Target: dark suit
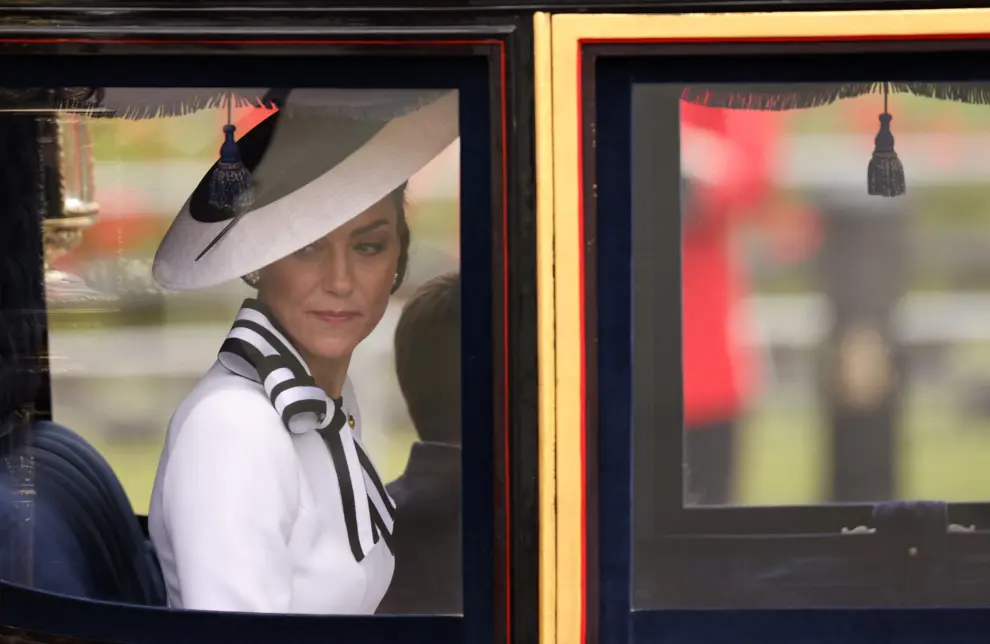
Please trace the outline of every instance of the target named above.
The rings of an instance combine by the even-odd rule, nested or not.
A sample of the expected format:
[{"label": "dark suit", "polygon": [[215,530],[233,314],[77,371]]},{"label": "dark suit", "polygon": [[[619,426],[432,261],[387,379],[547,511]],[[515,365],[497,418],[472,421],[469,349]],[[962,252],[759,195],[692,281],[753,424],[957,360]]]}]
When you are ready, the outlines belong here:
[{"label": "dark suit", "polygon": [[407,466],[403,474],[386,487],[396,504],[394,544],[395,548],[395,572],[390,586],[378,609],[377,613],[461,614],[463,588],[462,569],[461,514],[461,449],[457,446],[435,443],[418,442],[413,445]]}]

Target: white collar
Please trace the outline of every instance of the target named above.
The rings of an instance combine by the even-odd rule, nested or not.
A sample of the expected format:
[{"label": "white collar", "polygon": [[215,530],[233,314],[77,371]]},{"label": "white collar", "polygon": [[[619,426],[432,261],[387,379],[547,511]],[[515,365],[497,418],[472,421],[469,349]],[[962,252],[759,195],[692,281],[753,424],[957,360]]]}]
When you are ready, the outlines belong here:
[{"label": "white collar", "polygon": [[261,384],[286,428],[295,435],[314,431],[319,433],[329,451],[338,481],[351,550],[360,563],[382,538],[391,551],[395,507],[370,459],[354,436],[343,410],[343,399],[332,399],[317,385],[309,369],[267,306],[255,299],[246,299],[217,355],[220,364],[233,373]]}]

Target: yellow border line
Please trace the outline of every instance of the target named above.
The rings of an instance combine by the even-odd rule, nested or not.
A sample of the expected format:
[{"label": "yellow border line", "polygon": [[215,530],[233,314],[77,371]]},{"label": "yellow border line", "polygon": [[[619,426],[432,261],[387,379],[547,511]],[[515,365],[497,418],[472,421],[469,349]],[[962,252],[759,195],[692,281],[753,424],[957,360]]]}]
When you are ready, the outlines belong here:
[{"label": "yellow border line", "polygon": [[556,644],[581,644],[582,581],[581,558],[583,535],[581,520],[582,487],[581,438],[582,403],[580,390],[582,341],[580,330],[580,251],[581,244],[578,221],[579,190],[578,157],[578,90],[577,77],[578,51],[576,39],[558,38],[558,22],[562,16],[552,16],[553,94],[554,257],[555,263],[556,394],[557,546],[557,639]]},{"label": "yellow border line", "polygon": [[729,14],[626,15],[616,14],[587,15],[565,14],[553,16],[554,41],[572,43],[589,39],[627,40],[650,39],[722,39],[804,37],[813,38],[844,37],[941,36],[990,33],[990,9],[975,9],[939,9],[900,11],[847,11]]},{"label": "yellow border line", "polygon": [[540,642],[552,644],[556,641],[556,471],[555,454],[556,447],[554,289],[554,194],[551,71],[551,35],[549,14],[537,12],[534,16],[534,74],[537,234],[538,357],[539,365],[539,488],[540,518],[539,535],[540,557]]},{"label": "yellow border line", "polygon": [[[570,14],[552,15],[552,83],[553,227],[556,394],[556,639],[544,639],[544,644],[586,644],[581,641],[582,598],[581,579],[582,500],[580,437],[582,406],[580,386],[581,353],[584,349],[581,334],[580,250],[582,243],[578,222],[579,189],[579,45],[582,40],[746,39],[794,37],[798,38],[921,36],[926,35],[945,36],[990,33],[990,9],[937,10],[665,15]],[[537,93],[540,223],[544,223],[549,189],[543,184],[546,180],[546,100]],[[543,86],[547,79],[539,43],[537,51],[538,88]],[[541,337],[541,376],[550,376]],[[546,521],[546,502],[541,500],[541,520]],[[541,299],[541,316],[550,306]],[[545,28],[544,18],[538,17],[537,28]],[[549,612],[544,605],[541,616],[545,621]],[[541,485],[549,482],[541,473]],[[541,272],[541,287],[547,277]],[[590,633],[589,642],[598,639]],[[546,237],[541,236],[541,251]]]}]

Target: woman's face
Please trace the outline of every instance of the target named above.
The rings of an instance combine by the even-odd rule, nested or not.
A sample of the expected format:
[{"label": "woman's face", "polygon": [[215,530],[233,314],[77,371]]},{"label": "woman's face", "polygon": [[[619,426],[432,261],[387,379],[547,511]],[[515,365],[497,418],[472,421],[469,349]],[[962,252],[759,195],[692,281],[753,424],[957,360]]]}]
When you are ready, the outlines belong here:
[{"label": "woman's face", "polygon": [[305,358],[339,359],[349,357],[355,348],[379,323],[387,307],[400,253],[396,204],[393,197],[387,197],[345,225],[314,243],[262,269],[260,273],[259,298],[267,304]]}]

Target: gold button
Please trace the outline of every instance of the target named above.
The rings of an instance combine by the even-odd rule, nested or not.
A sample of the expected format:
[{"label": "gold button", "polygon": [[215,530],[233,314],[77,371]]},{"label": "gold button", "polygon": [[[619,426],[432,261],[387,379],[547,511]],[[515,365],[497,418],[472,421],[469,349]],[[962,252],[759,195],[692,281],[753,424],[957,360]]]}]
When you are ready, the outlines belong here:
[{"label": "gold button", "polygon": [[354,428],[355,426],[355,420],[353,416],[349,415],[348,419],[348,423],[350,428]]}]

